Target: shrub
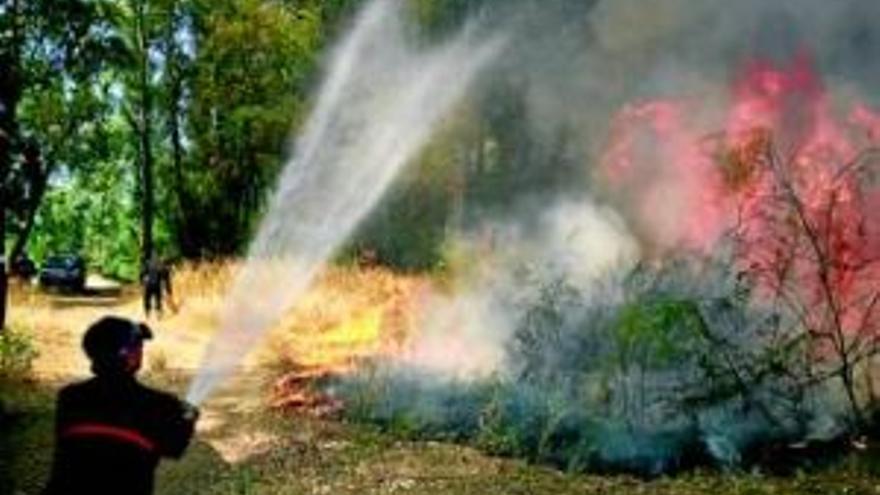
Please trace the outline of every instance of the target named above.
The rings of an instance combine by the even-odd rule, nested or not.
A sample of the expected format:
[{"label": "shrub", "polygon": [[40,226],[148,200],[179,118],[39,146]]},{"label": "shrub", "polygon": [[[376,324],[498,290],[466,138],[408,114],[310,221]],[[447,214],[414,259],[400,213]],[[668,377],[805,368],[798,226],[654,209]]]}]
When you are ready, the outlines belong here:
[{"label": "shrub", "polygon": [[771,446],[828,437],[821,424],[842,424],[828,405],[829,391],[805,381],[802,366],[804,353],[783,314],[753,304],[744,280],[722,263],[641,267],[588,289],[574,287],[562,280],[536,278],[523,281],[519,299],[499,306],[521,310],[506,346],[506,368],[492,378],[460,383],[447,377],[421,374],[418,369],[387,367],[382,372],[347,378],[346,385],[338,389],[352,419],[376,423],[408,436],[469,441],[490,452],[578,470],[635,472],[650,476],[702,464],[739,468],[760,461],[759,452]]},{"label": "shrub", "polygon": [[38,354],[30,336],[22,330],[13,328],[8,328],[0,332],[0,380],[11,380],[20,379],[27,375],[30,371],[34,360]]}]

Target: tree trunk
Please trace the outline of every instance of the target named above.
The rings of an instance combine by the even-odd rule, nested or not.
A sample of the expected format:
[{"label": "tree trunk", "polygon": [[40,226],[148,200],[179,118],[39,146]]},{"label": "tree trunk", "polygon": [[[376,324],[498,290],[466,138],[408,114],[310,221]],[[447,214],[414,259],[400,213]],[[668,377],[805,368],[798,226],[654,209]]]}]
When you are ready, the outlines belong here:
[{"label": "tree trunk", "polygon": [[[25,161],[24,170],[29,186],[29,191],[26,199],[24,225],[15,240],[9,256],[10,264],[14,264],[23,253],[34,225],[36,214],[44,196],[50,171],[49,163],[43,160],[41,150],[33,141],[24,146],[23,154]],[[68,135],[72,134],[71,130]]]},{"label": "tree trunk", "polygon": [[19,54],[22,38],[22,34],[19,23],[19,0],[13,0],[10,11],[6,13],[12,21],[12,36],[8,43],[8,51],[0,52],[0,333],[5,329],[8,295],[8,285],[5,240],[6,226],[6,216],[9,200],[7,189],[12,168],[13,140],[16,135],[16,112],[21,93],[21,82],[19,70]]},{"label": "tree trunk", "polygon": [[850,407],[856,431],[861,432],[865,430],[866,424],[855,390],[855,384],[853,368],[845,358],[841,367],[840,376]]},{"label": "tree trunk", "polygon": [[[5,329],[8,295],[8,284],[7,267],[5,255],[5,234],[4,241],[0,255],[0,333]],[[5,194],[1,205],[0,206],[0,232],[5,233],[6,221],[6,213]]]},{"label": "tree trunk", "polygon": [[[6,213],[8,205],[8,197],[7,184],[11,169],[11,158],[12,152],[11,139],[14,123],[14,117],[10,110],[5,111],[0,107],[0,333],[5,329],[8,294],[5,242],[6,222]],[[4,72],[1,84],[5,87],[8,80],[7,68],[0,67],[0,71]],[[0,97],[0,104],[6,109],[10,109],[10,100],[4,97]]]},{"label": "tree trunk", "polygon": [[181,252],[185,257],[192,257],[197,255],[190,232],[189,223],[190,200],[186,190],[183,169],[183,147],[181,142],[180,121],[181,108],[180,103],[182,91],[182,82],[179,74],[175,74],[171,83],[169,106],[169,116],[172,151],[172,163],[174,175],[174,189],[177,205],[176,223],[175,228]]},{"label": "tree trunk", "polygon": [[175,229],[177,233],[177,239],[183,254],[188,257],[193,255],[193,250],[188,225],[189,200],[186,189],[183,172],[183,154],[180,135],[178,114],[179,110],[176,100],[172,105],[171,124],[172,162],[174,174],[174,188],[177,205],[176,224]]},{"label": "tree trunk", "polygon": [[44,173],[33,186],[33,195],[30,199],[26,215],[25,224],[23,228],[19,233],[11,249],[9,259],[13,262],[21,256],[27,244],[35,222],[36,215],[45,193],[48,177],[48,173]]},{"label": "tree trunk", "polygon": [[875,367],[874,362],[875,358],[872,356],[867,358],[864,369],[865,384],[868,395],[868,400],[869,410],[873,412],[878,411],[878,400],[875,383],[874,374]]},{"label": "tree trunk", "polygon": [[165,35],[168,82],[168,98],[167,102],[168,124],[172,149],[173,192],[176,203],[176,210],[173,216],[175,234],[180,252],[185,258],[191,258],[198,255],[198,251],[193,239],[190,227],[191,200],[187,192],[183,167],[184,151],[182,143],[181,130],[184,77],[186,60],[182,54],[175,37],[182,24],[178,17],[183,15],[179,2],[173,2],[169,8],[170,21]]},{"label": "tree trunk", "polygon": [[140,53],[140,78],[139,82],[141,95],[139,126],[141,159],[142,199],[142,266],[146,266],[153,253],[154,188],[153,181],[151,139],[151,97],[149,85],[149,51],[148,32],[146,23],[145,2],[142,0],[138,2],[137,23],[137,31]]}]

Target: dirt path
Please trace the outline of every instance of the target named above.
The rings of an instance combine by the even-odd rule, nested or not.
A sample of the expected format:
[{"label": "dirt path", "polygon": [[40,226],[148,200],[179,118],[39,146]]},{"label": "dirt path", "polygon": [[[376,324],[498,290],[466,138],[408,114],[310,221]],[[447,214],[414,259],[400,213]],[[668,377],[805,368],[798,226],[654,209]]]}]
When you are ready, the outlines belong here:
[{"label": "dirt path", "polygon": [[[39,356],[34,363],[34,373],[38,381],[56,386],[90,376],[89,364],[80,347],[82,336],[89,324],[110,313],[138,320],[143,318],[136,293],[122,291],[111,297],[83,296],[76,297],[38,294],[20,294],[11,308],[10,320],[14,326],[25,329],[33,335]],[[246,421],[265,410],[264,393],[267,377],[254,358],[248,360],[241,371],[228,383],[222,385],[202,406],[202,418],[198,424],[197,437],[215,450],[225,462],[235,463],[269,448],[278,436],[265,428],[265,422]],[[199,316],[199,307],[209,303],[193,299],[187,310],[146,321],[154,331],[154,339],[145,346],[145,362],[141,377],[146,383],[171,390],[182,396],[199,366],[203,352],[211,338],[210,317]]]}]

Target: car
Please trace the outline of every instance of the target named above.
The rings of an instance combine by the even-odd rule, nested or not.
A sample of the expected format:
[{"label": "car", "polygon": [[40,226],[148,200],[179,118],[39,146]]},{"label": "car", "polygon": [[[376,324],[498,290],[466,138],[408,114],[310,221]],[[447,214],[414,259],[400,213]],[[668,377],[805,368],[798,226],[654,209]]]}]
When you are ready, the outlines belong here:
[{"label": "car", "polygon": [[69,254],[63,255],[56,255],[48,257],[41,267],[38,277],[40,286],[47,288],[57,288],[77,291],[81,291],[85,288],[86,274],[86,265],[85,261],[81,256]]},{"label": "car", "polygon": [[10,275],[17,277],[25,281],[28,281],[34,277],[37,273],[36,265],[27,254],[22,253],[14,260],[10,268]]}]

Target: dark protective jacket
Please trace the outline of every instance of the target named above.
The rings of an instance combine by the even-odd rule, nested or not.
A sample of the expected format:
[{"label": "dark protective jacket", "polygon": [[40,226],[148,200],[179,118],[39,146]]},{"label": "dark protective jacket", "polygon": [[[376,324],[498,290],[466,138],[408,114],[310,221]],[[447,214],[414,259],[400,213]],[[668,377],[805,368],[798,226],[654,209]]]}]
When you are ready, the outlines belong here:
[{"label": "dark protective jacket", "polygon": [[106,494],[133,495],[152,494],[155,470],[161,457],[180,458],[193,435],[194,422],[185,418],[185,405],[174,396],[142,386],[132,376],[119,374],[108,376],[98,376],[87,381],[67,386],[59,392],[56,416],[56,443],[54,460],[49,482],[43,495]]},{"label": "dark protective jacket", "polygon": [[156,263],[150,262],[144,269],[141,275],[141,279],[146,291],[158,293],[164,290],[165,293],[172,294],[171,275],[169,267],[164,263]]}]

